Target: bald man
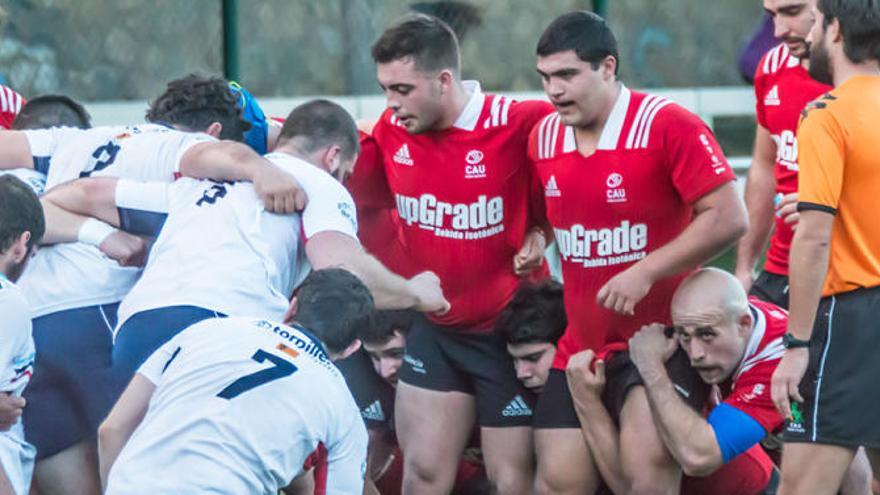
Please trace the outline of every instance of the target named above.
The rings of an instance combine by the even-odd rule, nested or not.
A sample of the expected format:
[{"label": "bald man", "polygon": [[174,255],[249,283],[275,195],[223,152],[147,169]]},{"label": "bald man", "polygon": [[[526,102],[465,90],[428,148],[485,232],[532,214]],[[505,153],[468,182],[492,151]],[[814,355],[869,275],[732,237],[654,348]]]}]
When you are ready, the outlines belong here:
[{"label": "bald man", "polygon": [[[644,382],[652,417],[666,447],[688,476],[707,476],[747,451],[754,455],[758,444],[767,434],[779,431],[784,421],[770,398],[770,380],[784,350],[782,337],[786,330],[787,312],[779,307],[747,296],[738,280],[732,274],[713,268],[704,268],[683,281],[673,297],[671,312],[675,330],[669,338],[664,325],[655,323],[641,328],[628,342],[629,353]],[[722,401],[705,417],[688,404],[676,390],[665,364],[679,346],[685,351],[693,367],[705,383],[719,386]],[[567,374],[576,404],[596,404],[604,382],[605,362],[595,359],[594,371],[589,367],[594,360],[593,351],[585,351],[570,358]],[[602,475],[614,491],[617,474],[612,469]],[[602,447],[602,439],[593,434],[597,442],[589,448]],[[586,424],[583,436],[591,443]]]}]

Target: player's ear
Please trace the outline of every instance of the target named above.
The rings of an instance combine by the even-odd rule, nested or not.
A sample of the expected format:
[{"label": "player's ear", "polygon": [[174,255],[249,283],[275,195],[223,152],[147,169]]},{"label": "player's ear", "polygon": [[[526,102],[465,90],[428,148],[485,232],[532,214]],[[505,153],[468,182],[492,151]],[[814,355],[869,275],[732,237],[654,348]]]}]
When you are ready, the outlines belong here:
[{"label": "player's ear", "polygon": [[750,311],[749,311],[739,317],[737,321],[737,329],[740,337],[744,338],[748,338],[753,325],[753,317]]},{"label": "player's ear", "polygon": [[283,318],[283,323],[288,325],[293,322],[297,311],[298,302],[297,297],[294,296],[291,300],[288,308]]},{"label": "player's ear", "polygon": [[451,88],[455,82],[455,78],[451,70],[445,69],[439,73],[438,77],[441,87],[441,94],[447,94]]},{"label": "player's ear", "polygon": [[321,159],[322,167],[327,171],[333,175],[340,166],[342,162],[341,149],[340,145],[333,144],[326,148]]},{"label": "player's ear", "polygon": [[355,339],[345,350],[340,353],[336,360],[341,360],[347,358],[353,354],[361,348],[362,343],[359,339]]},{"label": "player's ear", "polygon": [[600,69],[602,73],[604,79],[608,80],[612,80],[616,78],[617,66],[618,62],[616,58],[612,55],[608,55],[601,61],[600,65]]},{"label": "player's ear", "polygon": [[31,239],[31,235],[30,231],[24,231],[15,241],[11,247],[12,256],[15,263],[21,263],[30,253],[28,247],[28,243]]},{"label": "player's ear", "polygon": [[221,123],[216,121],[211,123],[205,131],[205,133],[215,138],[219,139],[222,131],[223,127]]}]

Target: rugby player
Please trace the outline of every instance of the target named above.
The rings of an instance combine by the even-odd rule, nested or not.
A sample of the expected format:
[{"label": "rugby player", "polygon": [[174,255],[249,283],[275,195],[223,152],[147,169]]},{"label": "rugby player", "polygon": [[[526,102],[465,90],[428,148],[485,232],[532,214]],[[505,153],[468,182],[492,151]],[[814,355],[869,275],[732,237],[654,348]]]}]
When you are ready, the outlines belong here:
[{"label": "rugby player", "polygon": [[874,412],[880,409],[880,395],[876,391],[878,335],[875,329],[880,307],[877,300],[880,283],[880,225],[876,220],[874,203],[880,193],[879,160],[873,148],[880,136],[874,117],[880,109],[880,9],[874,0],[819,0],[813,10],[815,21],[806,40],[810,47],[809,73],[815,80],[835,86],[833,90],[807,106],[798,129],[799,170],[798,199],[799,221],[790,252],[790,316],[785,341],[787,349],[773,376],[771,392],[778,409],[788,421],[784,432],[785,446],[780,493],[784,495],[797,493],[834,494],[859,446],[864,446],[876,473],[880,438]]},{"label": "rugby player", "polygon": [[[653,420],[667,449],[688,476],[683,480],[681,493],[746,494],[763,493],[770,479],[773,463],[758,444],[765,436],[781,429],[783,420],[769,397],[770,378],[783,352],[782,340],[787,316],[785,310],[754,298],[749,300],[737,279],[722,270],[707,268],[687,277],[675,293],[671,309],[676,337],[668,338],[664,333],[666,325],[657,323],[644,326],[629,340],[628,351],[643,380]],[[613,433],[617,429],[601,399],[605,381],[605,362],[590,349],[574,355],[568,363],[567,374],[584,435],[605,481],[615,493],[628,493],[621,467],[612,461],[618,457],[619,441]],[[705,383],[719,386],[723,402],[713,408],[707,417],[694,409],[676,392],[665,363],[681,347]]]},{"label": "rugby player", "polygon": [[[783,308],[788,308],[788,256],[797,216],[797,149],[796,132],[801,110],[810,102],[832,88],[811,78],[807,71],[809,64],[809,50],[805,40],[813,21],[812,8],[816,0],[764,0],[764,8],[773,18],[775,34],[782,42],[763,56],[756,71],[754,88],[756,99],[757,125],[752,159],[746,183],[745,200],[749,215],[749,229],[738,244],[735,274],[749,293]],[[763,271],[754,279],[755,264],[770,238]]]},{"label": "rugby player", "polygon": [[363,490],[368,437],[355,404],[339,371],[330,363],[357,349],[356,330],[371,318],[374,305],[369,291],[353,274],[340,268],[314,271],[299,289],[293,323],[289,326],[264,320],[239,317],[206,319],[186,329],[165,344],[143,364],[100,429],[101,470],[107,494],[133,495],[138,494],[218,493],[273,494],[290,485],[297,476],[313,468],[316,493],[357,494]]},{"label": "rugby player", "polygon": [[397,388],[395,421],[405,461],[404,493],[448,493],[453,485],[459,460],[476,422],[481,428],[481,441],[488,475],[500,494],[528,493],[532,483],[531,406],[522,404],[526,391],[516,378],[502,340],[490,331],[498,315],[511,299],[522,275],[542,265],[546,235],[535,215],[542,205],[538,185],[527,161],[526,148],[529,129],[552,109],[544,102],[517,102],[499,95],[483,94],[477,81],[461,81],[459,47],[453,31],[440,20],[424,15],[408,15],[387,29],[373,45],[372,54],[388,107],[370,132],[381,154],[376,163],[359,163],[376,171],[376,182],[388,181],[390,205],[398,207],[399,231],[407,264],[415,271],[430,270],[438,274],[452,310],[443,315],[417,319],[407,339],[407,349]]},{"label": "rugby player", "polygon": [[[253,315],[281,319],[294,289],[311,268],[343,267],[355,273],[370,287],[380,308],[412,308],[424,311],[443,311],[447,305],[435,275],[425,272],[407,281],[389,272],[357,243],[354,204],[339,180],[349,172],[357,155],[358,138],[354,122],[342,107],[326,100],[314,100],[295,108],[287,118],[275,152],[266,157],[295,178],[311,198],[301,216],[271,214],[262,208],[252,184],[181,179],[174,183],[144,183],[106,178],[81,179],[58,187],[43,198],[49,212],[58,208],[80,215],[93,216],[132,233],[157,237],[144,273],[119,306],[119,324],[114,337],[113,366],[119,379],[126,382],[149,355],[176,333],[204,318],[227,315]],[[59,243],[74,240],[83,221],[53,222],[55,216],[50,214],[48,238]]]},{"label": "rugby player", "polygon": [[[617,80],[618,58],[616,39],[603,19],[590,12],[572,12],[556,18],[542,35],[537,45],[537,68],[548,96],[558,111],[536,125],[528,147],[543,184],[546,208],[561,253],[568,327],[560,341],[554,364],[538,403],[534,421],[538,474],[535,487],[538,493],[590,493],[599,483],[593,460],[579,432],[580,424],[571,400],[563,370],[570,356],[588,348],[603,355],[625,349],[628,338],[645,323],[669,321],[669,304],[679,281],[698,265],[721,253],[746,230],[746,211],[733,182],[735,178],[710,130],[698,117],[664,98],[629,90]],[[608,393],[620,418],[620,460],[630,493],[678,493],[680,470],[653,425],[647,400],[637,372],[625,353],[618,352]],[[689,383],[702,387],[695,376],[685,376]],[[692,390],[691,401],[701,404],[696,390]]]},{"label": "rugby player", "polygon": [[[95,436],[99,422],[109,410],[124,383],[116,384],[110,371],[112,336],[118,304],[139,276],[139,270],[120,266],[104,254],[131,264],[144,257],[145,241],[93,220],[82,229],[79,243],[52,246],[39,250],[19,283],[34,313],[34,337],[36,349],[35,378],[25,394],[29,404],[24,413],[27,439],[37,447],[35,478],[42,494],[99,493]],[[6,131],[0,134],[0,169],[26,168],[47,174],[48,188],[80,177],[107,175],[170,182],[180,175],[228,180],[253,180],[268,209],[292,212],[306,200],[295,180],[239,142],[218,142],[208,135],[171,129],[170,124],[189,131],[208,131],[221,135],[221,130],[240,138],[245,124],[224,79],[190,77],[171,82],[166,92],[154,101],[148,112],[148,119],[165,123],[127,127],[107,127],[91,129],[57,128],[46,130]]]},{"label": "rugby player", "polygon": [[[36,195],[24,182],[12,176],[4,175],[0,177],[0,312],[3,316],[2,335],[0,339],[0,395],[14,397],[23,403],[21,396],[32,375],[35,355],[30,311],[26,300],[14,283],[20,276],[44,233],[45,226],[43,213]],[[0,493],[16,495],[28,495],[34,463],[35,448],[25,440],[22,422],[19,416],[10,427],[0,433]]]}]

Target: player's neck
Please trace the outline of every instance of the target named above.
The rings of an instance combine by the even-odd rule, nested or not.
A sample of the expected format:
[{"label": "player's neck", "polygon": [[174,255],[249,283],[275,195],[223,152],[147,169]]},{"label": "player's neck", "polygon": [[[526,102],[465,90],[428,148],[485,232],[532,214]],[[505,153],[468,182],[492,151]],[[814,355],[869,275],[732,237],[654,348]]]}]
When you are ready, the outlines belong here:
[{"label": "player's neck", "polygon": [[434,127],[434,130],[442,130],[452,127],[461,115],[470,100],[471,94],[466,91],[460,81],[456,81],[452,85],[449,93],[447,97],[448,99],[444,109],[443,115]]},{"label": "player's neck", "polygon": [[575,126],[575,139],[579,153],[586,157],[592,155],[597,149],[599,140],[616,102],[622,90],[622,86],[619,82],[615,82],[614,86],[602,103],[602,108],[596,119],[588,125],[582,126]]},{"label": "player's neck", "polygon": [[838,63],[834,70],[834,74],[833,78],[835,87],[838,87],[853,78],[861,76],[880,76],[880,64],[876,61],[868,61],[857,64],[847,60]]}]

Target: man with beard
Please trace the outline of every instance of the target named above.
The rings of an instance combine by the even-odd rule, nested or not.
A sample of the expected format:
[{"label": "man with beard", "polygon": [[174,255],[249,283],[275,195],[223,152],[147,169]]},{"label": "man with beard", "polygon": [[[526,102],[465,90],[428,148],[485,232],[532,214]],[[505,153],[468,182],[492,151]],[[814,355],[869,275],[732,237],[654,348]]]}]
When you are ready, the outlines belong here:
[{"label": "man with beard", "polygon": [[784,495],[799,493],[834,494],[859,445],[865,446],[876,471],[880,444],[880,429],[875,422],[880,405],[876,376],[880,375],[880,361],[876,357],[880,336],[876,329],[880,306],[880,227],[876,219],[876,199],[880,193],[880,161],[875,150],[880,134],[875,118],[880,112],[880,6],[876,0],[819,0],[814,12],[815,22],[806,40],[810,45],[810,75],[821,82],[834,85],[835,89],[806,107],[798,132],[799,166],[798,208],[800,216],[790,255],[791,311],[785,340],[787,349],[773,377],[771,393],[778,410],[789,420],[784,436],[786,442],[780,493]]},{"label": "man with beard", "polygon": [[[0,314],[4,320],[0,337],[0,394],[20,397],[33,372],[34,348],[30,310],[24,297],[14,283],[21,274],[44,233],[45,227],[42,209],[35,193],[22,181],[10,175],[0,176]],[[35,453],[34,447],[25,441],[22,422],[18,420],[9,431],[0,433],[0,494],[26,495],[29,490]]]}]

